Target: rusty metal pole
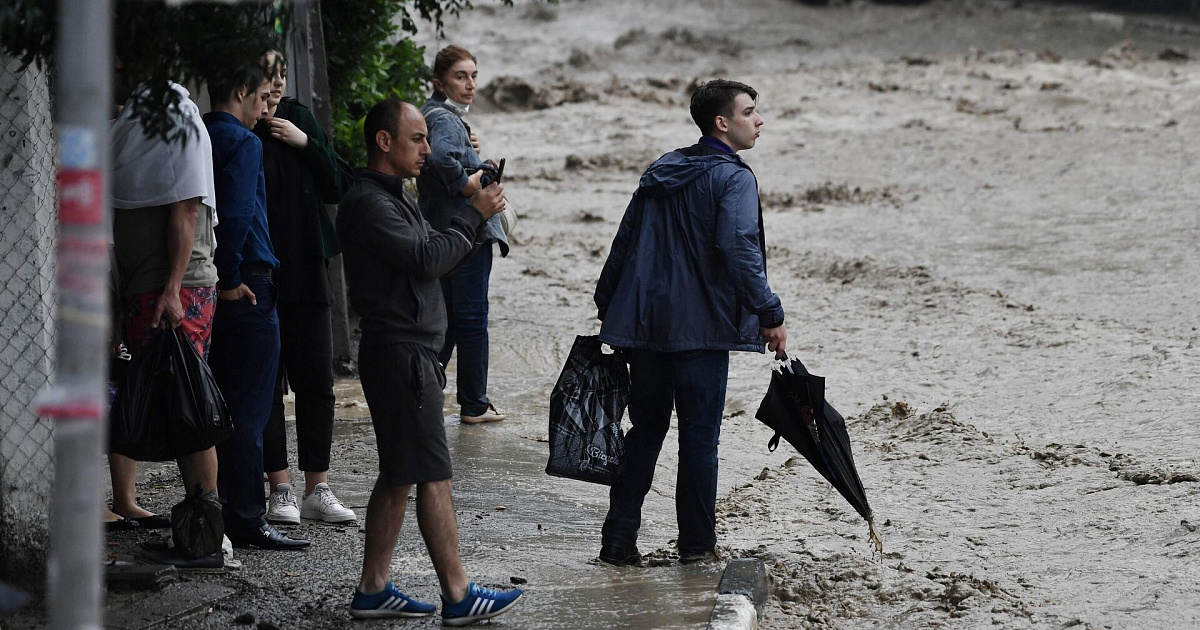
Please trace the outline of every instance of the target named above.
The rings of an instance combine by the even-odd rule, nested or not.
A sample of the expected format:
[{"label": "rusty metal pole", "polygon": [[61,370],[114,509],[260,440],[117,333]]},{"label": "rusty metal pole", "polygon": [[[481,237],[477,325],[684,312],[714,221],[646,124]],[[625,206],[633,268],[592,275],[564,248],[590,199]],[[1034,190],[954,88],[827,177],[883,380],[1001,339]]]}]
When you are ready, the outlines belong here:
[{"label": "rusty metal pole", "polygon": [[112,0],[59,0],[55,58],[55,124],[58,141],[59,168],[57,175],[59,215],[57,350],[55,384],[39,396],[38,415],[54,419],[55,477],[47,568],[47,606],[52,630],[101,630],[103,598],[102,464],[106,427],[106,387],[109,328],[107,279],[109,272],[108,132],[111,97],[112,47]]}]

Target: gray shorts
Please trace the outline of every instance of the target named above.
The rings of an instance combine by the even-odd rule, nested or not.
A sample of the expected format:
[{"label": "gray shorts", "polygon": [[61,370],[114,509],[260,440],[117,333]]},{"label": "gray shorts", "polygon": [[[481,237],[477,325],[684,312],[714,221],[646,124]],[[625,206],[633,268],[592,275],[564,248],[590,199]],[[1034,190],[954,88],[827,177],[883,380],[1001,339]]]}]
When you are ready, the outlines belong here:
[{"label": "gray shorts", "polygon": [[380,472],[387,486],[398,486],[452,479],[452,465],[446,437],[443,413],[445,374],[433,351],[421,345],[406,343],[372,344],[364,340],[359,349],[359,364],[360,378],[371,415],[377,442]]}]

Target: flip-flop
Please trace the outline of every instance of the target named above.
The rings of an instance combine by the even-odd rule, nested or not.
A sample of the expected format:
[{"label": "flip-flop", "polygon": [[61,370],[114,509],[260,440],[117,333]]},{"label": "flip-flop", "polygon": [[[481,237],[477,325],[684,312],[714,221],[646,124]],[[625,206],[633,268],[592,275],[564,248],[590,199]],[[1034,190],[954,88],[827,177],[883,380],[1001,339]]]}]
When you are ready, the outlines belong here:
[{"label": "flip-flop", "polygon": [[172,522],[169,516],[154,514],[145,517],[135,518],[126,518],[136,523],[143,529],[167,529],[172,527]]},{"label": "flip-flop", "polygon": [[105,529],[107,533],[134,530],[142,527],[140,523],[136,520],[123,517],[115,521],[105,521]]}]

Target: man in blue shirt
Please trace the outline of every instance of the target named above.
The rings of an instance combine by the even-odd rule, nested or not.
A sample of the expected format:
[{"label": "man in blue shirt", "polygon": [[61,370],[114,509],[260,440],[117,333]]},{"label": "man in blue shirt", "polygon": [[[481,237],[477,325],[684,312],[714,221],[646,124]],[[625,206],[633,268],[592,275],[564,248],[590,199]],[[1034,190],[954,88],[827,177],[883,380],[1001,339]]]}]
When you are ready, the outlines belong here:
[{"label": "man in blue shirt", "polygon": [[209,94],[214,109],[203,118],[212,142],[217,211],[215,263],[218,275],[218,303],[213,323],[210,365],[229,408],[235,433],[218,447],[218,492],[223,505],[225,532],[235,546],[253,546],[265,549],[297,549],[309,546],[309,541],[292,539],[265,521],[262,433],[269,418],[280,353],[279,323],[276,314],[277,292],[270,277],[278,264],[269,238],[261,142],[250,130],[267,112],[266,100],[271,91],[264,64],[248,63],[224,76],[209,82]]},{"label": "man in blue shirt", "polygon": [[735,81],[713,80],[698,87],[691,97],[691,116],[703,134],[696,145],[667,153],[647,169],[626,211],[597,284],[595,299],[602,324],[600,340],[622,351],[630,367],[629,415],[632,427],[626,435],[626,468],[610,490],[610,509],[603,525],[600,559],[613,565],[636,564],[640,559],[636,546],[643,500],[651,486],[657,459],[671,421],[672,409],[677,412],[680,444],[676,499],[679,561],[688,563],[712,557],[715,552],[715,505],[717,481],[717,448],[727,386],[729,351],[764,351],[764,345],[782,357],[787,336],[782,305],[767,283],[765,263],[766,246],[756,180],[750,168],[735,153],[754,147],[764,120],[756,111],[757,92],[749,86]]}]

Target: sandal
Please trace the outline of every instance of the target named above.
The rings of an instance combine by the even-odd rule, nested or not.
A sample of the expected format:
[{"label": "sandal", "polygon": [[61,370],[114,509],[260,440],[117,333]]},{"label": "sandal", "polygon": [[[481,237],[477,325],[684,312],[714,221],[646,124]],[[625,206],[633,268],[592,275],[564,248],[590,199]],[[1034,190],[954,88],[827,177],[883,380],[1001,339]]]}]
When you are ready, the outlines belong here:
[{"label": "sandal", "polygon": [[141,528],[141,524],[137,520],[121,517],[120,519],[113,521],[105,521],[105,529],[106,533],[135,530]]},{"label": "sandal", "polygon": [[142,529],[168,529],[172,527],[172,522],[169,516],[153,514],[145,517],[127,519],[136,522]]}]

